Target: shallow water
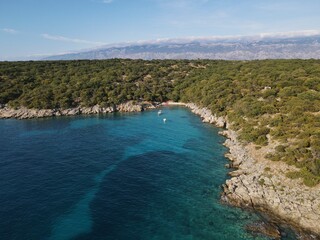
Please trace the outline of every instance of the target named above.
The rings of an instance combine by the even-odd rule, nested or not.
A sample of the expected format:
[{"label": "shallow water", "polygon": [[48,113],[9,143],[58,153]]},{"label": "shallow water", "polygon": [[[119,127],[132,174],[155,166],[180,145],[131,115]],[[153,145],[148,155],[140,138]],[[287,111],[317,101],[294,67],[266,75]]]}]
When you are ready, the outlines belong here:
[{"label": "shallow water", "polygon": [[[244,230],[245,225],[259,219],[257,215],[220,204],[221,184],[227,179],[227,171],[223,166],[228,162],[223,156],[226,150],[222,145],[224,138],[218,135],[218,129],[210,125],[202,123],[199,118],[184,108],[163,108],[163,114],[159,117],[156,111],[126,114],[112,114],[101,116],[62,117],[58,118],[27,120],[0,120],[0,190],[0,233],[1,239],[48,239],[53,240],[76,239],[120,239],[158,240],[177,239],[204,239],[268,239],[261,237],[253,237]],[[161,120],[167,118],[166,124]]]}]

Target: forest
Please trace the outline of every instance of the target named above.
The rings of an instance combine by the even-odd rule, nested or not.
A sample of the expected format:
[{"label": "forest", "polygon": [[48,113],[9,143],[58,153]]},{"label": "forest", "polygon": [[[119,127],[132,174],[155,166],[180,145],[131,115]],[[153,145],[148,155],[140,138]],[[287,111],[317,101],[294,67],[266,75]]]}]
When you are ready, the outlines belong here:
[{"label": "forest", "polygon": [[117,104],[131,100],[164,101],[168,93],[172,90],[174,80],[185,78],[190,68],[187,61],[171,62],[173,61],[155,61],[147,62],[140,60],[133,61],[127,60],[113,59],[115,60],[97,61],[56,61],[22,62],[4,62],[0,63],[0,103],[4,104],[8,104],[13,107],[24,106],[28,108],[66,108],[78,106],[92,106],[97,104],[106,105]]},{"label": "forest", "polygon": [[15,108],[23,106],[29,108],[67,108],[79,106],[92,106],[98,104],[102,106],[108,106],[129,101],[143,101],[161,102],[169,100],[188,102],[193,102],[200,106],[209,108],[214,113],[221,116],[226,116],[234,129],[238,132],[240,138],[244,143],[253,142],[257,147],[267,145],[272,141],[276,143],[275,152],[266,156],[273,161],[283,161],[288,164],[297,166],[300,170],[296,172],[289,172],[287,176],[293,178],[303,178],[305,184],[312,187],[320,182],[320,60],[273,60],[239,61],[205,60],[146,60],[112,59],[110,60],[40,61],[16,62],[0,62],[0,104]]}]

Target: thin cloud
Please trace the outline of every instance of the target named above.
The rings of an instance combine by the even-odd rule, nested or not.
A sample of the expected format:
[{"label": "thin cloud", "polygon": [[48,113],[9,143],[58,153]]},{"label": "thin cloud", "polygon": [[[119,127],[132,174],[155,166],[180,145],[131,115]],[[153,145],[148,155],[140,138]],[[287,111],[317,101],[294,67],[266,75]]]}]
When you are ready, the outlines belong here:
[{"label": "thin cloud", "polygon": [[109,4],[113,2],[113,0],[103,0],[102,3]]},{"label": "thin cloud", "polygon": [[280,37],[278,38],[284,37],[282,38],[291,37],[304,37],[315,36],[320,35],[320,30],[303,30],[301,31],[294,31],[286,32],[264,33],[260,33],[260,37],[262,38],[269,37]]},{"label": "thin cloud", "polygon": [[90,41],[81,39],[73,38],[63,37],[65,36],[52,35],[45,33],[40,35],[45,39],[47,39],[57,41],[69,42],[82,44],[97,45],[101,45],[106,44],[102,42]]},{"label": "thin cloud", "polygon": [[17,30],[9,28],[2,28],[1,30],[4,32],[11,34],[16,34],[19,32]]}]

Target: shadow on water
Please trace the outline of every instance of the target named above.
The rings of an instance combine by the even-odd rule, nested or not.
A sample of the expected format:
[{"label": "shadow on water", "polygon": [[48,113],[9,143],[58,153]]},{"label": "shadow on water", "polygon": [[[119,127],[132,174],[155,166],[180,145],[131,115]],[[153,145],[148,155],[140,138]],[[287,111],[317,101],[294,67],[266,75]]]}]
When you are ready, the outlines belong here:
[{"label": "shadow on water", "polygon": [[90,205],[99,189],[101,183],[106,176],[115,169],[120,162],[118,164],[112,165],[95,177],[95,184],[84,196],[71,210],[70,212],[58,218],[52,228],[52,232],[49,238],[51,240],[64,240],[71,239],[81,234],[90,232],[92,228],[93,222],[92,222]]}]

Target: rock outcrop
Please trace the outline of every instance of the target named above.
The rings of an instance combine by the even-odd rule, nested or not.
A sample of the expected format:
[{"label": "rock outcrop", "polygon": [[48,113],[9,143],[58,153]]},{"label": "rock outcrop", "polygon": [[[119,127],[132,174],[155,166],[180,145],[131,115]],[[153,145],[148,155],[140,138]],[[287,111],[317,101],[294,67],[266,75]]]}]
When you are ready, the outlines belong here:
[{"label": "rock outcrop", "polygon": [[121,104],[116,107],[116,110],[120,112],[139,112],[143,111],[143,107],[142,105],[134,104],[131,102],[126,102],[128,103]]},{"label": "rock outcrop", "polygon": [[68,116],[84,114],[102,114],[115,112],[119,111],[120,112],[140,112],[146,109],[153,108],[155,107],[153,103],[148,102],[134,103],[131,101],[122,104],[106,107],[102,107],[97,105],[90,107],[78,107],[66,109],[30,109],[23,107],[15,109],[7,106],[1,106],[0,111],[0,118],[14,118],[21,119],[40,118],[58,116]]},{"label": "rock outcrop", "polygon": [[[320,186],[316,186],[311,188],[304,185],[301,179],[290,179],[286,177],[286,172],[297,170],[294,166],[290,166],[282,162],[274,162],[263,157],[269,152],[274,150],[269,146],[262,147],[258,149],[255,145],[249,144],[245,146],[239,142],[235,131],[228,129],[220,133],[228,138],[225,142],[225,146],[229,147],[229,152],[225,156],[229,158],[231,162],[227,167],[236,168],[229,174],[232,178],[227,180],[223,187],[222,200],[226,203],[236,206],[254,209],[260,211],[265,212],[277,222],[292,225],[300,234],[310,233],[301,239],[320,239]],[[219,127],[230,127],[226,118],[214,116],[207,108],[199,108],[194,104],[186,104],[193,112],[201,116],[204,122],[212,123]]]},{"label": "rock outcrop", "polygon": [[237,169],[229,174],[233,177],[225,182],[222,199],[226,202],[239,207],[247,207],[266,212],[277,218],[278,221],[292,225],[299,229],[300,228],[314,233],[320,235],[320,187],[318,186],[312,188],[305,186],[301,180],[295,180],[287,178],[285,174],[289,171],[293,171],[297,169],[282,162],[272,162],[264,158],[263,152],[267,152],[268,147],[264,147],[258,150],[251,144],[244,146],[237,141],[236,133],[228,129],[222,133],[230,139],[226,140],[225,144],[231,152],[226,155]]},{"label": "rock outcrop", "polygon": [[192,103],[189,103],[185,105],[192,110],[192,112],[200,116],[201,117],[203,122],[214,124],[218,127],[227,127],[227,120],[223,117],[219,117],[211,112],[209,109],[205,108],[200,108],[196,105]]}]

